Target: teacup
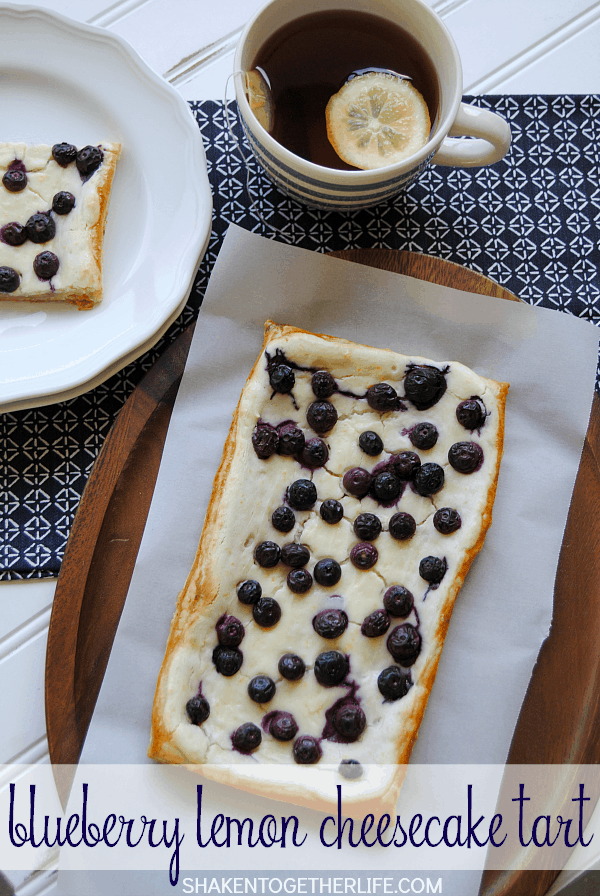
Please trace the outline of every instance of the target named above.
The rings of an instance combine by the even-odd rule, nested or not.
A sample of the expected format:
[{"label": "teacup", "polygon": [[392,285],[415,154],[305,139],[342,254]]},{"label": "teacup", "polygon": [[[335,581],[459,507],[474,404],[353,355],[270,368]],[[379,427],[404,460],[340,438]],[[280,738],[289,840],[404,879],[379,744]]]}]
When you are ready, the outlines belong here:
[{"label": "teacup", "polygon": [[[235,92],[242,124],[253,153],[268,176],[283,192],[306,205],[328,209],[350,210],[374,205],[395,195],[418,177],[428,164],[461,167],[487,166],[501,159],[508,152],[511,136],[507,122],[495,113],[462,102],[462,68],[456,45],[441,19],[421,0],[345,0],[270,0],[248,23],[241,35],[236,51],[234,65]],[[280,28],[301,17],[317,12],[339,9],[365,11],[388,20],[414,37],[432,61],[438,79],[439,101],[428,142],[418,152],[401,162],[370,170],[340,170],[315,164],[295,154],[275,140],[261,124],[251,109],[246,90],[246,73],[250,71],[261,48]]]}]

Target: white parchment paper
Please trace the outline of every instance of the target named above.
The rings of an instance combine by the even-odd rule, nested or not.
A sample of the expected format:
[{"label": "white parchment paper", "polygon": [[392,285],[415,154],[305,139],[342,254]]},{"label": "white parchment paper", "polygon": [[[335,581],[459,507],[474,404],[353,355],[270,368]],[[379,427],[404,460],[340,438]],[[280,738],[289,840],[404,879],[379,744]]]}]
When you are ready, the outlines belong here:
[{"label": "white parchment paper", "polygon": [[[176,598],[192,564],[223,445],[240,392],[262,345],[264,323],[267,319],[443,362],[460,361],[484,376],[510,382],[506,420],[505,446],[492,527],[458,598],[435,683],[413,755],[414,763],[504,763],[535,659],[551,622],[554,578],[567,514],[591,407],[598,350],[598,333],[594,325],[558,312],[470,294],[327,257],[256,236],[232,225],[224,242],[205,297],[171,423],[157,485],[134,576],[83,755],[82,762],[145,762],[152,700]],[[214,784],[209,798],[219,801],[228,789]]]}]

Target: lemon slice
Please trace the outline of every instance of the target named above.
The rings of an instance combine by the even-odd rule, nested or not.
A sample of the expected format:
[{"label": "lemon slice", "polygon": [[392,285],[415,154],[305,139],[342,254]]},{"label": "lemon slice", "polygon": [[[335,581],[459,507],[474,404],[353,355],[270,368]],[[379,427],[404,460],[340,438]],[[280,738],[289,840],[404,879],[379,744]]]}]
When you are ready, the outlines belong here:
[{"label": "lemon slice", "polygon": [[259,122],[269,133],[273,125],[273,115],[274,109],[269,85],[263,73],[259,69],[255,69],[245,73],[245,92],[252,111]]},{"label": "lemon slice", "polygon": [[351,78],[328,102],[326,110],[327,135],[338,156],[348,164],[360,169],[375,169],[399,162],[414,154],[427,143],[431,127],[428,109],[423,97],[410,81],[388,73],[371,72]]}]

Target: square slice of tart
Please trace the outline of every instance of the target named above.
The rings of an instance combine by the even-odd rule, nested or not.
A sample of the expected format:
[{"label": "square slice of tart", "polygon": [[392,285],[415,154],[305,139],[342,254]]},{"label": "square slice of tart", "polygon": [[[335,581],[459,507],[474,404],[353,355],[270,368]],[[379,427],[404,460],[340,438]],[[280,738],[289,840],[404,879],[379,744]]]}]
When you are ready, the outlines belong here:
[{"label": "square slice of tart", "polygon": [[0,301],[68,302],[82,309],[92,308],[102,300],[102,254],[104,233],[112,183],[121,148],[120,143],[104,143],[77,148],[73,144],[33,145],[0,142]]},{"label": "square slice of tart", "polygon": [[205,776],[281,799],[315,806],[336,799],[336,784],[352,780],[351,805],[395,799],[425,711],[456,596],[490,526],[502,451],[507,384],[485,379],[459,363],[411,357],[267,322],[265,344],[241,394],[217,474],[196,559],[177,606],[156,691],[149,755],[159,761],[198,764]]}]

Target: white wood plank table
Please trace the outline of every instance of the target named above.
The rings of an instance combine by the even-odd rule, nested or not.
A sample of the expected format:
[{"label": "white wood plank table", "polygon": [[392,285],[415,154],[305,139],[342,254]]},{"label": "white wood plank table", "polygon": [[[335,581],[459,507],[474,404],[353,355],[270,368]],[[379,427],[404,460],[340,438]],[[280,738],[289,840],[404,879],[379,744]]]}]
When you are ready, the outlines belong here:
[{"label": "white wood plank table", "polygon": [[[600,93],[600,3],[587,0],[474,0],[436,0],[430,4],[446,22],[461,52],[464,71],[464,93],[531,94]],[[152,68],[169,80],[186,100],[224,99],[226,80],[232,70],[234,48],[244,23],[261,3],[254,0],[124,0],[37,0],[37,5],[113,31],[129,41]],[[48,761],[43,706],[45,645],[55,583],[49,579],[24,582],[1,582],[0,592],[0,763],[32,763]],[[20,896],[32,896],[50,891],[54,886],[52,875],[41,874],[28,881],[16,878],[13,882]],[[568,878],[563,874],[553,894],[566,885],[569,896],[580,896],[568,887]]]}]

